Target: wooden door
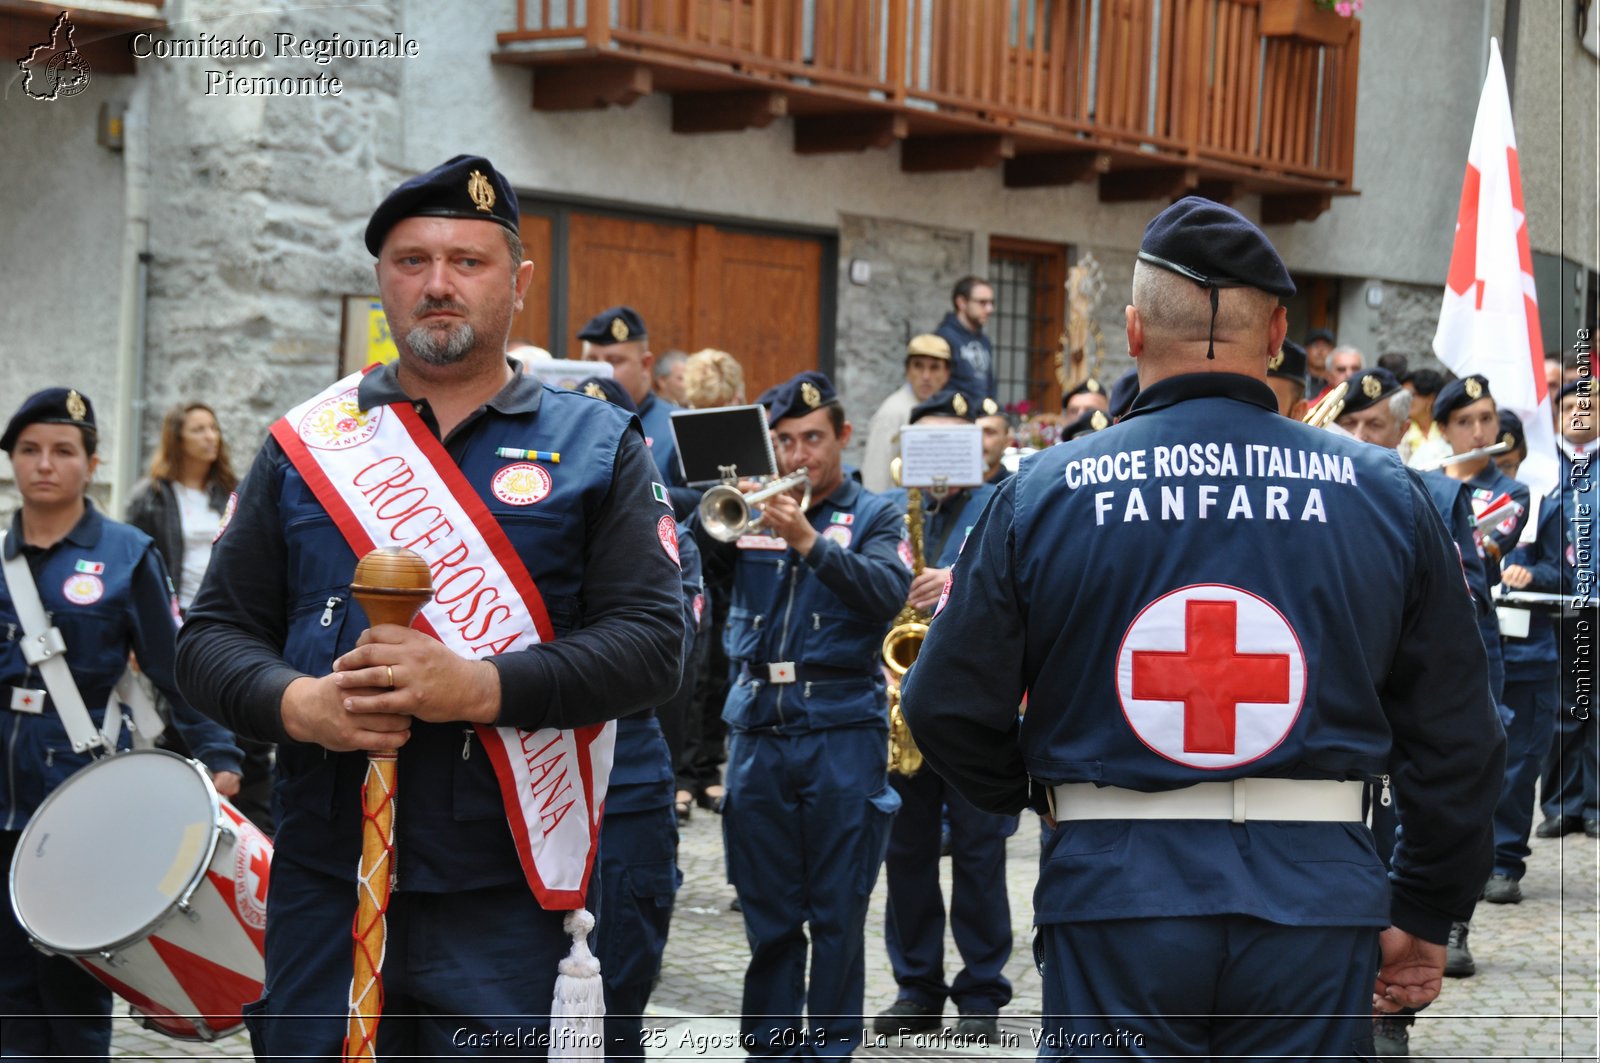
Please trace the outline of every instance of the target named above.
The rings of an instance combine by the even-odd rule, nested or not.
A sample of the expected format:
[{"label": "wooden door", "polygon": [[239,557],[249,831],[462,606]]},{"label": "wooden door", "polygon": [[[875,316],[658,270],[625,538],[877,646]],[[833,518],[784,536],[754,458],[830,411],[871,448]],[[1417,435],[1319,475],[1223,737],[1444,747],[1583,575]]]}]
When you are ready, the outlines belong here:
[{"label": "wooden door", "polygon": [[624,304],[636,309],[645,322],[652,350],[658,353],[673,349],[693,349],[692,327],[695,295],[694,260],[695,229],[688,225],[574,213],[569,216],[566,262],[566,332],[563,345],[568,357],[581,357],[581,345],[573,338],[592,316],[611,306]]},{"label": "wooden door", "polygon": [[994,235],[990,240],[989,279],[995,289],[996,305],[986,329],[994,346],[998,397],[1004,406],[1027,400],[1033,412],[1057,413],[1060,409],[1061,391],[1054,368],[1065,323],[1065,279],[1067,250],[1065,246]]},{"label": "wooden door", "polygon": [[576,334],[591,317],[607,307],[626,304],[638,311],[646,324],[653,353],[714,347],[731,352],[744,368],[749,398],[801,370],[818,368],[827,324],[823,320],[826,245],[820,237],[737,231],[711,224],[585,213],[552,204],[525,209],[520,229],[528,258],[535,262],[535,273],[523,310],[515,317],[511,334],[571,359],[582,356]]},{"label": "wooden door", "polygon": [[818,241],[779,236],[730,232],[703,224],[696,229],[694,297],[696,301],[692,349],[715,347],[731,352],[744,368],[747,396],[753,401],[762,391],[800,371],[816,367],[820,336],[822,246]]}]

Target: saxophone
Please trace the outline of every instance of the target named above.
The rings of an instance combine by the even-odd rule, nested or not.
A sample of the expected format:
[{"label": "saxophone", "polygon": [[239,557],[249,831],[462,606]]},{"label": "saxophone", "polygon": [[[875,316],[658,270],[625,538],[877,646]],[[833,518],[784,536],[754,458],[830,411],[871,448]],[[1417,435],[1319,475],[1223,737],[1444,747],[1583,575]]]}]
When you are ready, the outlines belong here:
[{"label": "saxophone", "polygon": [[[900,689],[903,678],[917,658],[928,629],[928,616],[908,603],[902,607],[882,644],[881,653],[886,666],[892,674],[888,687],[889,715],[888,770],[909,777],[922,768],[923,756],[917,748],[901,709]],[[912,553],[914,578],[925,569],[922,493],[919,488],[908,488],[906,521]]]}]

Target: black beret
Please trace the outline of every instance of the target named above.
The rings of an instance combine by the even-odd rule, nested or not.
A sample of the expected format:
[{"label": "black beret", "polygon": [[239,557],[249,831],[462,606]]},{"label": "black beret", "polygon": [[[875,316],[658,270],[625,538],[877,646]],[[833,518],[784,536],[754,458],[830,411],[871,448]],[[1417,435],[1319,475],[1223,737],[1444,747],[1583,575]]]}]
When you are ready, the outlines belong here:
[{"label": "black beret", "polygon": [[97,429],[93,408],[86,396],[72,389],[58,387],[42,390],[28,397],[14,414],[0,439],[0,451],[10,454],[13,450],[18,437],[23,430],[33,424],[70,424],[96,433]]},{"label": "black beret", "polygon": [[758,401],[768,409],[768,424],[773,425],[785,418],[802,417],[838,401],[834,388],[827,376],[818,371],[804,371],[764,392]]},{"label": "black beret", "polygon": [[1106,397],[1105,387],[1096,379],[1089,377],[1064,394],[1061,401],[1063,411],[1071,399],[1079,394],[1090,394]]},{"label": "black beret", "polygon": [[1349,379],[1341,415],[1359,412],[1377,404],[1402,389],[1400,383],[1387,369],[1374,368],[1357,373]]},{"label": "black beret", "polygon": [[1278,252],[1260,229],[1233,208],[1198,196],[1184,197],[1160,213],[1146,226],[1137,259],[1186,277],[1205,288],[1249,287],[1287,298],[1297,290]]},{"label": "black beret", "polygon": [[579,340],[602,347],[646,338],[647,332],[643,320],[637,312],[628,306],[614,306],[603,311],[591,319],[576,335]]},{"label": "black beret", "polygon": [[1063,429],[1061,435],[1061,441],[1070,440],[1108,428],[1112,423],[1111,418],[1105,412],[1095,409],[1086,411]]},{"label": "black beret", "polygon": [[451,217],[493,221],[517,234],[520,215],[517,198],[508,181],[485,157],[458,155],[430,171],[407,180],[392,191],[373,213],[365,232],[365,246],[374,256],[378,256],[387,234],[400,220],[415,216]]},{"label": "black beret", "polygon": [[1524,427],[1521,419],[1513,412],[1507,409],[1498,410],[1500,434],[1498,441],[1511,444],[1508,452],[1519,450],[1527,451]]},{"label": "black beret", "polygon": [[1447,421],[1451,413],[1455,410],[1486,397],[1490,397],[1489,383],[1485,377],[1477,373],[1467,377],[1450,381],[1441,388],[1434,401],[1432,411],[1434,419],[1442,423]]},{"label": "black beret", "polygon": [[1592,383],[1593,377],[1577,377],[1564,383],[1557,393],[1556,402],[1558,403],[1571,394],[1579,394],[1583,397],[1588,397],[1594,394]]},{"label": "black beret", "polygon": [[1325,342],[1331,345],[1336,343],[1336,339],[1334,333],[1327,329],[1319,328],[1308,331],[1302,343],[1307,346],[1315,342]]},{"label": "black beret", "polygon": [[978,417],[987,415],[984,403],[994,407],[994,399],[977,400],[958,389],[945,389],[916,405],[910,413],[910,423],[915,423],[924,417],[933,416],[956,417],[974,424]]},{"label": "black beret", "polygon": [[1304,388],[1307,384],[1308,357],[1303,347],[1291,340],[1286,339],[1278,352],[1268,362],[1267,375],[1297,382]]},{"label": "black beret", "polygon": [[1140,390],[1136,367],[1127,371],[1113,384],[1109,402],[1109,413],[1114,421],[1125,415],[1137,397]]},{"label": "black beret", "polygon": [[610,402],[630,412],[637,413],[637,406],[629,394],[618,381],[609,377],[591,376],[578,383],[574,389],[588,396]]}]

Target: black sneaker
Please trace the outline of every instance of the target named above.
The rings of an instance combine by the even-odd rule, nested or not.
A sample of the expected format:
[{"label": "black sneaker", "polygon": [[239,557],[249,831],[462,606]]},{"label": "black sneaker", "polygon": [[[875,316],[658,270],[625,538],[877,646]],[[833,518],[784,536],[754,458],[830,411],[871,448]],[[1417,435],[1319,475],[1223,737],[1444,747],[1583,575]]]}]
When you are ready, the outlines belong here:
[{"label": "black sneaker", "polygon": [[1409,1057],[1409,1028],[1411,1016],[1381,1016],[1373,1019],[1373,1036],[1375,1053],[1379,1059],[1385,1061],[1396,1058]]},{"label": "black sneaker", "polygon": [[1452,923],[1447,944],[1447,956],[1443,974],[1447,977],[1460,978],[1472,976],[1475,972],[1475,963],[1467,944],[1467,940],[1470,928],[1467,923]]},{"label": "black sneaker", "polygon": [[1583,828],[1583,822],[1578,816],[1558,815],[1545,818],[1535,830],[1535,836],[1539,838],[1554,838],[1577,832]]},{"label": "black sneaker", "polygon": [[956,1031],[959,1036],[971,1042],[977,1042],[984,1046],[998,1043],[999,1033],[997,1015],[981,1013],[963,1013],[960,1018]]},{"label": "black sneaker", "polygon": [[939,1028],[942,1024],[942,1006],[930,1006],[902,998],[874,1018],[873,1028],[875,1033],[882,1035],[892,1035],[931,1031]]},{"label": "black sneaker", "polygon": [[1483,892],[1483,899],[1490,903],[1499,904],[1519,904],[1523,898],[1519,881],[1506,875],[1496,873],[1488,881]]}]

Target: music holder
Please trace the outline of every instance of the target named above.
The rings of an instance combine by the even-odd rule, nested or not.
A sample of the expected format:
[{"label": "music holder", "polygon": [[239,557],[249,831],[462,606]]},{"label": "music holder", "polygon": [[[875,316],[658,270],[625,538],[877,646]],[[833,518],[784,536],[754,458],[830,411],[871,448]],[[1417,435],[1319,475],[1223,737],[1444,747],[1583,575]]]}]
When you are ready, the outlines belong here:
[{"label": "music holder", "polygon": [[686,483],[693,488],[747,478],[773,477],[778,473],[764,406],[753,404],[698,410],[675,409],[671,414],[671,425]]},{"label": "music holder", "polygon": [[981,429],[974,425],[951,426],[917,424],[902,428],[899,435],[901,455],[901,486],[931,489],[935,497],[942,498],[951,488],[977,485],[983,483],[983,472]]}]

